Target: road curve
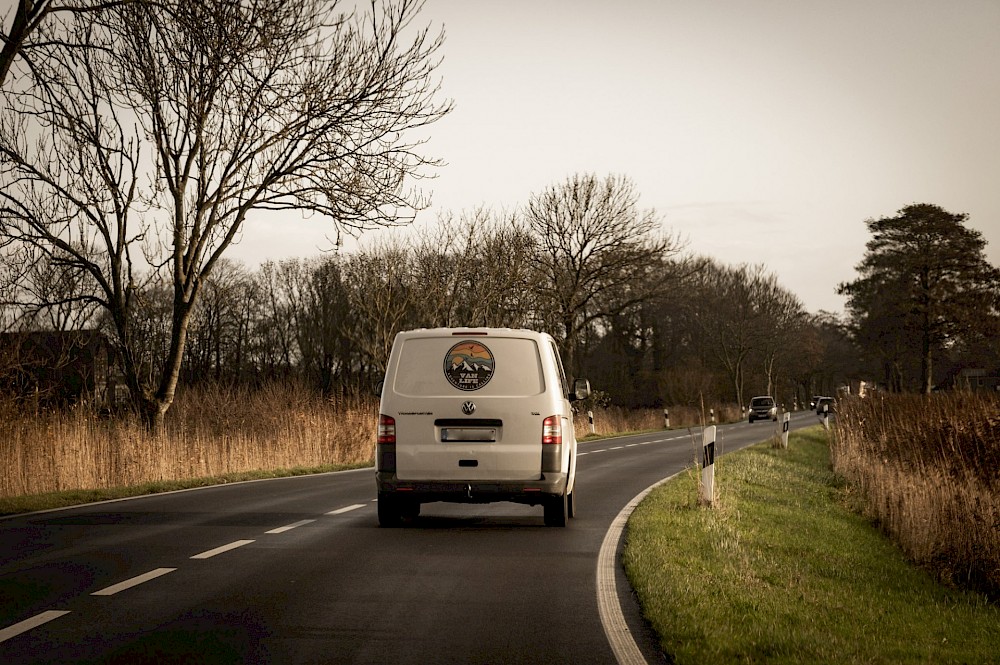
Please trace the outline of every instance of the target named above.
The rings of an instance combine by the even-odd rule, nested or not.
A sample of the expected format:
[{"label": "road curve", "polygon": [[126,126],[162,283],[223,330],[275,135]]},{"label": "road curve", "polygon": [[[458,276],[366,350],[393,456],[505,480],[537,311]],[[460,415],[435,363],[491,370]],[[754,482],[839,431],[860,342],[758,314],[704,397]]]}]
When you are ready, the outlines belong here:
[{"label": "road curve", "polygon": [[[372,469],[227,485],[97,504],[0,520],[0,663],[142,662],[507,663],[599,663],[660,661],[656,640],[644,623],[620,566],[621,528],[639,493],[690,464],[700,449],[700,432],[673,431],[581,443],[578,474],[579,516],[565,529],[543,527],[541,509],[504,503],[481,506],[430,504],[409,529],[378,529]],[[772,436],[774,423],[739,424],[720,427],[716,445],[721,455]],[[793,416],[793,429],[816,423],[815,416],[804,412]],[[607,613],[617,613],[618,636],[606,634]]]}]

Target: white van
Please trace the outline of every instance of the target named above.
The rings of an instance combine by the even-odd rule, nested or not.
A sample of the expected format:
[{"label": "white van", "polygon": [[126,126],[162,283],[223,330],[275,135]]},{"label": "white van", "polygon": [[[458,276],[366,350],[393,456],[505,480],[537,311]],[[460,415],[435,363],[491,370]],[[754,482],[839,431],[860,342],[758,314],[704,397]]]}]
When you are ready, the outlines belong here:
[{"label": "white van", "polygon": [[439,328],[401,332],[395,338],[382,384],[376,458],[379,525],[396,526],[417,516],[421,504],[436,501],[475,503],[506,501],[543,506],[545,525],[562,526],[575,512],[576,439],[570,402],[589,397],[589,382],[577,379],[571,392],[553,337],[529,330],[480,328],[472,329]]}]

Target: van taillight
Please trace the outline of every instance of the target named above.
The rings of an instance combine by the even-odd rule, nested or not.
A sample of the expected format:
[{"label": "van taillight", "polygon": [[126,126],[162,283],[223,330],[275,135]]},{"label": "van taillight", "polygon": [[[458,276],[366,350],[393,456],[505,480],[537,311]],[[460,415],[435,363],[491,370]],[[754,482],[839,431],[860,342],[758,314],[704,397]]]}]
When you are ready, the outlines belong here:
[{"label": "van taillight", "polygon": [[562,435],[561,418],[558,416],[549,416],[543,420],[542,444],[562,444]]},{"label": "van taillight", "polygon": [[380,414],[379,418],[377,434],[377,443],[382,444],[396,444],[396,436],[395,421],[392,417]]}]

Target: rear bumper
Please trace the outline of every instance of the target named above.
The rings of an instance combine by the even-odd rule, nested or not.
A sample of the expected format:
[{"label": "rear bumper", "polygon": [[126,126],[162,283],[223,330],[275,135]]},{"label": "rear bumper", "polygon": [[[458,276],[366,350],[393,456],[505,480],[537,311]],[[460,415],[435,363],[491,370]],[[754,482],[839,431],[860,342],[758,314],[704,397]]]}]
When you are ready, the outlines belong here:
[{"label": "rear bumper", "polygon": [[376,472],[376,482],[379,495],[390,494],[422,503],[436,502],[469,503],[486,503],[504,501],[534,505],[541,504],[551,495],[562,496],[566,491],[569,474],[545,472],[539,480],[523,481],[400,481],[393,472]]}]

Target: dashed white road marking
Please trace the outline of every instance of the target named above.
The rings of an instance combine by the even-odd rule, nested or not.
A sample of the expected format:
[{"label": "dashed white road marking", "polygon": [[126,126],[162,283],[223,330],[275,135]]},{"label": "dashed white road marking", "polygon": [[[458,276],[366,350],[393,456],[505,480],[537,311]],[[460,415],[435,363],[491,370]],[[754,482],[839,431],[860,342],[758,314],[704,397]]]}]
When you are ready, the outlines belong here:
[{"label": "dashed white road marking", "polygon": [[606,449],[597,449],[589,452],[596,453],[605,452],[608,450]]},{"label": "dashed white road marking", "polygon": [[340,508],[327,512],[326,515],[337,515],[341,514],[365,507],[363,504],[355,504]]},{"label": "dashed white road marking", "polygon": [[255,542],[254,540],[238,540],[233,542],[201,553],[190,557],[192,559],[207,559],[217,555],[237,548]]},{"label": "dashed white road marking", "polygon": [[151,571],[122,582],[92,593],[93,596],[109,596],[120,592],[177,570],[176,568],[158,568]]},{"label": "dashed white road marking", "polygon": [[624,446],[614,446],[616,447],[612,447],[608,450],[619,450],[624,448]]},{"label": "dashed white road marking", "polygon": [[49,610],[7,627],[0,630],[0,642],[3,642],[20,634],[30,630],[62,616],[71,613],[68,611]]},{"label": "dashed white road marking", "polygon": [[314,519],[305,519],[291,524],[273,529],[266,532],[266,534],[278,534],[283,533],[301,526],[311,523],[315,521]]}]

